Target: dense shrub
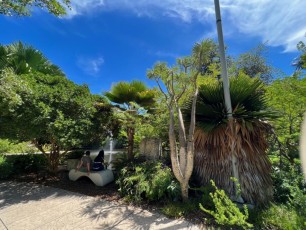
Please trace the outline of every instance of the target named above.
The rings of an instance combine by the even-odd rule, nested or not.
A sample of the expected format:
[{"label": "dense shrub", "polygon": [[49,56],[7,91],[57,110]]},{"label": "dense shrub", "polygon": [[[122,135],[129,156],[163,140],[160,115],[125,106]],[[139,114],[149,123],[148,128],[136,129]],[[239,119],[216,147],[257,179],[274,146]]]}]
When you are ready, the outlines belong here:
[{"label": "dense shrub", "polygon": [[29,173],[33,172],[36,173],[42,170],[46,169],[47,165],[47,160],[45,156],[41,154],[26,154],[24,155],[15,155],[9,156],[9,160],[12,162],[13,166],[13,173],[16,174]]},{"label": "dense shrub", "polygon": [[9,178],[13,171],[12,172],[13,168],[13,164],[9,161],[8,161],[6,157],[0,154],[0,179],[4,179]]},{"label": "dense shrub", "polygon": [[31,145],[27,142],[16,143],[9,141],[11,140],[5,139],[0,139],[0,154],[3,153],[35,153],[36,149],[36,148]]},{"label": "dense shrub", "polygon": [[272,177],[274,185],[274,202],[267,208],[260,210],[255,210],[251,213],[252,223],[259,229],[276,229],[285,230],[306,229],[306,186],[301,169],[299,160],[296,158],[294,162],[283,161],[280,168],[279,160],[274,162],[273,167]]},{"label": "dense shrub", "polygon": [[172,173],[170,169],[159,162],[144,162],[138,164],[134,162],[130,162],[129,164],[122,168],[119,172],[118,178],[116,182],[119,186],[119,191],[121,195],[127,198],[132,201],[141,201],[144,199],[151,201],[154,201],[164,199],[172,199],[178,194],[176,190],[177,186]]},{"label": "dense shrub", "polygon": [[296,160],[294,164],[293,165],[285,161],[284,160],[283,165],[281,169],[277,166],[279,165],[274,165],[273,170],[272,176],[274,188],[274,198],[275,202],[285,204],[292,198],[293,198],[295,192],[294,191],[300,190],[305,192],[306,190],[306,185],[301,168],[301,164],[299,160]]},{"label": "dense shrub", "polygon": [[291,230],[297,230],[306,229],[305,220],[306,222],[306,217],[298,214],[297,210],[289,206],[281,204],[280,205],[274,204],[273,204],[267,209],[262,211],[259,215],[259,219],[258,221],[260,226],[257,226],[261,229],[270,229]]},{"label": "dense shrub", "polygon": [[3,153],[8,153],[11,147],[10,145],[12,144],[6,139],[0,139],[0,154]]}]

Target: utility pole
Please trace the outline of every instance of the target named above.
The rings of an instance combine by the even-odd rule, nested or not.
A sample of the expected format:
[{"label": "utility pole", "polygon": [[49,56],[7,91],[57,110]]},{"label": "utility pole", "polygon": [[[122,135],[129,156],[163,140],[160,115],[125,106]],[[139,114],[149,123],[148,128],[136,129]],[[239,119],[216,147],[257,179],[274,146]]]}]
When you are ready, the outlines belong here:
[{"label": "utility pole", "polygon": [[[218,36],[219,49],[221,65],[221,74],[223,81],[223,86],[225,103],[229,125],[230,125],[232,129],[234,124],[232,113],[231,96],[230,98],[229,83],[227,69],[227,63],[225,57],[225,52],[223,36],[222,25],[221,17],[219,0],[214,0],[215,8],[216,20]],[[235,143],[231,143],[232,148],[231,151],[231,157],[233,176],[237,179],[237,183],[239,183],[239,179],[238,164],[236,153],[234,149]],[[233,199],[238,202],[242,203],[244,202],[240,194],[239,193],[237,197],[236,195]],[[237,193],[237,187],[234,183],[235,193]]]}]

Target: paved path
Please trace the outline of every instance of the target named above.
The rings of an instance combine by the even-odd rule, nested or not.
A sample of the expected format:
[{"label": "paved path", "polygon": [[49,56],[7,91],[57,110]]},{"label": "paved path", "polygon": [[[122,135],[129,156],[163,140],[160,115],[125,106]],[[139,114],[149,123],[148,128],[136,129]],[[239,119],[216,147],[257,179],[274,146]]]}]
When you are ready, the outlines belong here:
[{"label": "paved path", "polygon": [[187,229],[197,230],[201,228],[182,220],[171,220],[160,214],[133,207],[120,204],[116,202],[111,202],[51,187],[44,186],[31,183],[20,183],[9,181],[2,181],[0,184],[0,230],[30,230],[35,229],[39,230],[50,229],[58,230],[65,229],[101,229],[105,230],[112,229],[116,230],[119,229],[129,230],[156,229],[174,230]]}]

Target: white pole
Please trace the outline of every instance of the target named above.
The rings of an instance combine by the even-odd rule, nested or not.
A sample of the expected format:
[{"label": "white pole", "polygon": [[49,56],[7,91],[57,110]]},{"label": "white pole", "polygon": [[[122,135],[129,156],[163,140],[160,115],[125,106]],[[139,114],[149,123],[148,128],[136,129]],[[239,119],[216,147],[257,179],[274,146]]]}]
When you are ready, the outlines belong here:
[{"label": "white pole", "polygon": [[225,57],[225,51],[224,44],[222,27],[221,18],[220,8],[219,4],[219,0],[214,0],[215,6],[216,20],[218,36],[219,48],[220,57],[221,63],[221,67],[222,71],[221,74],[223,81],[223,87],[225,100],[225,104],[227,111],[227,115],[229,118],[232,117],[232,108],[230,94],[229,87],[229,83],[227,69],[227,65]]},{"label": "white pole", "polygon": [[[219,0],[214,0],[215,8],[216,20],[218,36],[219,49],[221,65],[221,74],[223,81],[223,86],[225,102],[225,106],[227,111],[227,116],[231,126],[232,124],[232,108],[230,94],[229,87],[229,83],[227,69],[227,65],[225,57],[225,51],[224,44],[222,27]],[[236,143],[231,143],[232,148],[231,153],[231,161],[232,165],[233,175],[237,180],[237,183],[240,183],[239,176],[238,167],[238,163],[237,158],[235,153],[234,144]],[[238,202],[242,203],[244,202],[240,194],[235,194],[238,195],[232,198]],[[234,183],[235,193],[237,193],[237,187]]]}]

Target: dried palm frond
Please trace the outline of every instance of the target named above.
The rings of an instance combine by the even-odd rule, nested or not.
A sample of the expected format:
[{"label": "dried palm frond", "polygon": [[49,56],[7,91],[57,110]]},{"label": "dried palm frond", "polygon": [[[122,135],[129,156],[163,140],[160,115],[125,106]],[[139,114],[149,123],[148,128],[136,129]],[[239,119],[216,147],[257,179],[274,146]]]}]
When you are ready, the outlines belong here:
[{"label": "dried palm frond", "polygon": [[274,114],[266,110],[265,101],[261,82],[257,79],[251,79],[246,76],[241,76],[231,79],[230,90],[233,109],[233,118],[229,122],[224,104],[223,89],[222,83],[218,82],[211,85],[204,85],[200,87],[196,116],[197,123],[196,124],[197,128],[195,132],[195,153],[194,172],[197,179],[202,185],[208,185],[210,180],[213,179],[219,187],[224,188],[231,196],[235,192],[234,185],[230,178],[233,176],[231,158],[232,154],[236,155],[238,162],[239,181],[240,183],[242,196],[247,202],[261,204],[271,199],[272,195],[271,164],[266,154],[267,144],[266,137],[269,130],[270,126],[265,120],[274,116]]}]

